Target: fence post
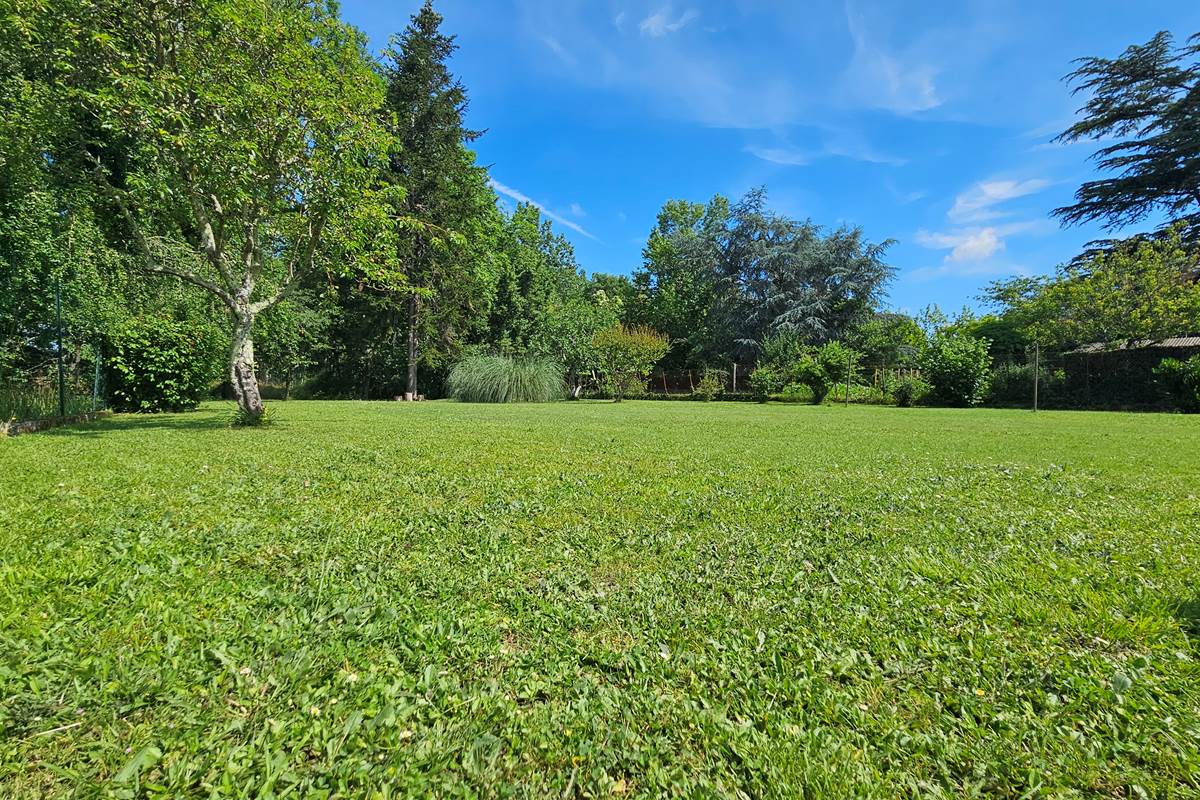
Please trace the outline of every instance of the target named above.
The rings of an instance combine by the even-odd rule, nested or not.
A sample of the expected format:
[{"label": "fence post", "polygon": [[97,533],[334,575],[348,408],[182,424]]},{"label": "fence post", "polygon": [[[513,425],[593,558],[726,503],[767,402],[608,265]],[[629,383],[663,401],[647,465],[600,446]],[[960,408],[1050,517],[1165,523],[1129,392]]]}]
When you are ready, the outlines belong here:
[{"label": "fence post", "polygon": [[847,369],[846,384],[845,405],[848,406],[850,402],[850,389],[852,366],[853,359],[851,351],[847,350]]},{"label": "fence post", "polygon": [[63,349],[63,329],[61,311],[61,302],[60,279],[57,279],[55,285],[55,304],[57,335],[57,360],[59,418],[65,418],[65,395]]},{"label": "fence post", "polygon": [[1034,382],[1033,409],[1036,413],[1038,409],[1038,398],[1040,375],[1039,365],[1040,357],[1040,344],[1035,342]]},{"label": "fence post", "polygon": [[94,374],[92,398],[92,412],[98,411],[101,374],[101,349],[98,344],[95,349],[94,362]]}]

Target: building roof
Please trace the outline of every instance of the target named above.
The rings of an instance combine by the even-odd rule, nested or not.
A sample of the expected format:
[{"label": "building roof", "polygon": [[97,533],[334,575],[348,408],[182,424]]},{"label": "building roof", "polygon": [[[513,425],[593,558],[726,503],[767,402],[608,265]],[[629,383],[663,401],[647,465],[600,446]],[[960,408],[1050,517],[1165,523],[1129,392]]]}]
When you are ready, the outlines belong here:
[{"label": "building roof", "polygon": [[1068,352],[1068,354],[1084,354],[1108,352],[1118,350],[1134,350],[1155,348],[1162,349],[1179,349],[1200,348],[1200,336],[1182,336],[1165,338],[1160,340],[1147,340],[1129,341],[1119,344],[1098,342],[1086,344]]}]

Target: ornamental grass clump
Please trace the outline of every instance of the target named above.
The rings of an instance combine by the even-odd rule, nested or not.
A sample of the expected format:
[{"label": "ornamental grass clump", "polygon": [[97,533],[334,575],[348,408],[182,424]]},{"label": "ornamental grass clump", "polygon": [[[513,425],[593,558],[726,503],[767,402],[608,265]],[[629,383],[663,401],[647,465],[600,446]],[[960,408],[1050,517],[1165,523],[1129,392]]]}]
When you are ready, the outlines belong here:
[{"label": "ornamental grass clump", "polygon": [[463,359],[452,370],[449,377],[450,396],[459,401],[482,403],[548,402],[561,399],[565,396],[565,386],[562,366],[550,360],[541,358],[510,358],[502,356],[476,355]]}]

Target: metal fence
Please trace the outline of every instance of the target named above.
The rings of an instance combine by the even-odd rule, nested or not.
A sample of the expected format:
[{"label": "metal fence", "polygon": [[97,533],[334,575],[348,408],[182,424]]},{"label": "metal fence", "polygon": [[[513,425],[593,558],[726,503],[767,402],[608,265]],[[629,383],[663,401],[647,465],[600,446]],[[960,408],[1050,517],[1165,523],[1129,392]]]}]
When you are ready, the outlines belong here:
[{"label": "metal fence", "polygon": [[101,348],[99,344],[70,344],[74,340],[63,324],[60,293],[55,288],[55,317],[39,327],[37,336],[18,337],[17,352],[7,353],[8,358],[0,361],[0,424],[6,424],[70,417],[101,410],[106,407]]}]

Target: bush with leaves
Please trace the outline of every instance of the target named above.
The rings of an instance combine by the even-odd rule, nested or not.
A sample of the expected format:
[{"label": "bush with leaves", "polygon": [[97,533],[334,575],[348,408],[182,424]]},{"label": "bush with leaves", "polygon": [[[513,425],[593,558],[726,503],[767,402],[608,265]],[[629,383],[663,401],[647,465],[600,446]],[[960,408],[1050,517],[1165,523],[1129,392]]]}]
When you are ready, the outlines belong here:
[{"label": "bush with leaves", "polygon": [[148,412],[180,411],[196,408],[204,395],[220,377],[222,363],[225,357],[225,342],[215,327],[152,317],[136,317],[107,330],[104,351],[104,365],[113,408],[119,411]]},{"label": "bush with leaves", "polygon": [[795,331],[781,331],[764,340],[759,365],[751,375],[751,386],[762,397],[777,394],[790,384],[802,384],[810,389],[813,404],[822,403],[835,384],[853,380],[858,374],[861,354],[840,342],[829,342],[819,347],[807,346]]},{"label": "bush with leaves", "polygon": [[973,406],[981,403],[987,393],[991,369],[991,361],[988,340],[948,331],[940,331],[935,334],[922,358],[922,373],[931,385],[931,399],[936,403],[952,406]]},{"label": "bush with leaves", "polygon": [[703,372],[701,379],[696,385],[692,394],[695,399],[703,401],[712,401],[724,393],[728,372],[724,370],[708,367]]},{"label": "bush with leaves", "polygon": [[618,324],[596,333],[592,340],[616,403],[636,391],[636,386],[642,386],[654,365],[665,356],[669,348],[669,341],[666,336],[648,327]]},{"label": "bush with leaves", "polygon": [[464,402],[489,403],[544,402],[563,399],[565,392],[563,369],[557,362],[543,358],[513,358],[491,355],[472,355],[460,361],[450,372],[448,384],[451,397]]},{"label": "bush with leaves", "polygon": [[1200,412],[1200,355],[1196,355],[1184,360],[1172,358],[1163,359],[1155,369],[1154,373],[1170,398],[1180,410],[1190,413]]},{"label": "bush with leaves", "polygon": [[888,381],[885,390],[895,401],[899,407],[910,407],[919,405],[925,401],[930,394],[931,388],[928,382],[918,375],[909,374],[897,376]]}]

